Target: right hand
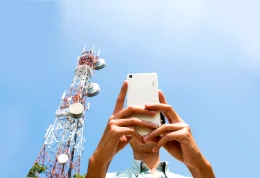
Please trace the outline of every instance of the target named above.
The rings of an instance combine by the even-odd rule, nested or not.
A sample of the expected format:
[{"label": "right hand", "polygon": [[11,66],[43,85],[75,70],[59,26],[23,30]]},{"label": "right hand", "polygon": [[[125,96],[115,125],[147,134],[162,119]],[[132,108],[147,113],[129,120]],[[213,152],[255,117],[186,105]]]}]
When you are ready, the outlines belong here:
[{"label": "right hand", "polygon": [[109,120],[102,137],[94,153],[93,157],[100,162],[104,163],[109,163],[115,155],[117,153],[127,145],[134,136],[141,144],[144,144],[143,138],[139,133],[135,131],[134,127],[137,126],[145,127],[149,128],[154,129],[158,128],[159,126],[150,122],[131,117],[134,114],[150,115],[155,115],[156,112],[148,110],[144,108],[136,107],[130,107],[123,109],[124,103],[125,98],[127,90],[127,85],[128,87],[126,80],[124,82],[117,100],[113,114],[109,119]]}]

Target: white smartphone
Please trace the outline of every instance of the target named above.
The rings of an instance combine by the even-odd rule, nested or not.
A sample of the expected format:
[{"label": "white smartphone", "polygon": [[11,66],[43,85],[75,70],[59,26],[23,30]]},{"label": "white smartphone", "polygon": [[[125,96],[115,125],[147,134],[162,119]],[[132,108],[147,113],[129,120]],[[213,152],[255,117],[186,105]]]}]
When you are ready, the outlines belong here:
[{"label": "white smartphone", "polygon": [[[133,74],[128,74],[127,77],[128,84],[127,99],[127,106],[133,106],[144,107],[146,103],[147,104],[152,103],[159,103],[158,86],[158,77],[156,73],[137,73]],[[151,122],[155,123],[161,126],[161,123],[160,112],[157,112],[154,116],[140,115],[134,115],[134,117]],[[141,127],[136,127],[137,132],[141,135],[146,135],[153,130],[150,130],[152,129]]]}]

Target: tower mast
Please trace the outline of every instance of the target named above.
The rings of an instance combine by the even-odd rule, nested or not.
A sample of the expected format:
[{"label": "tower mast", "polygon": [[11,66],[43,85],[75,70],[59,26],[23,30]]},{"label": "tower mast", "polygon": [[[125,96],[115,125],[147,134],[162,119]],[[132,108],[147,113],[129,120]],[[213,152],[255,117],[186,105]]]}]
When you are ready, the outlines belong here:
[{"label": "tower mast", "polygon": [[74,78],[68,90],[63,93],[60,104],[56,110],[54,123],[49,126],[44,137],[45,141],[36,159],[35,163],[26,177],[36,177],[61,178],[70,178],[75,174],[80,174],[80,159],[84,149],[85,139],[83,135],[85,117],[85,113],[89,108],[90,103],[87,103],[87,97],[92,97],[97,95],[100,91],[99,85],[96,83],[91,83],[90,81],[93,75],[93,71],[104,68],[106,64],[104,59],[99,58],[99,49],[97,54],[94,51],[94,47],[90,50],[86,51],[84,46],[82,54],[78,56],[76,69]]}]

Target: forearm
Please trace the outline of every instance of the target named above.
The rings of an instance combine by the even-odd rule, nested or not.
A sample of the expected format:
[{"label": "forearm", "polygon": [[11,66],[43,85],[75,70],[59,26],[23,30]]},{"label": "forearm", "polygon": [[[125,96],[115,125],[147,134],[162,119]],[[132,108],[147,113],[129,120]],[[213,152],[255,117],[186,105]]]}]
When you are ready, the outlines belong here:
[{"label": "forearm", "polygon": [[89,160],[88,170],[86,176],[86,178],[105,178],[106,176],[106,175],[110,162],[109,163],[105,163],[101,161],[94,156],[91,156]]},{"label": "forearm", "polygon": [[200,159],[195,162],[197,162],[196,165],[191,166],[187,166],[191,173],[193,177],[194,178],[215,178],[214,172],[212,167],[210,163],[209,163],[202,155]]}]

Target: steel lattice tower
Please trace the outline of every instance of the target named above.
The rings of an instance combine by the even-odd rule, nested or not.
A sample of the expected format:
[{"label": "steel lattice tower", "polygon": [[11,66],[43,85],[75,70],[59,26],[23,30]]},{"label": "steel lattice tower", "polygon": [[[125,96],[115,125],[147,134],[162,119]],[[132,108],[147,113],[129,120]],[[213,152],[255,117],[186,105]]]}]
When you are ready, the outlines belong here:
[{"label": "steel lattice tower", "polygon": [[[67,178],[71,178],[75,174],[80,174],[80,161],[84,148],[85,139],[83,135],[84,123],[84,111],[89,110],[90,103],[87,103],[87,97],[92,97],[98,94],[100,90],[98,83],[90,83],[94,70],[98,70],[104,68],[106,64],[104,59],[99,59],[99,50],[96,54],[94,51],[94,47],[90,50],[86,51],[84,46],[83,53],[78,58],[78,60],[74,78],[68,90],[63,93],[60,104],[55,114],[56,117],[53,124],[49,126],[44,137],[45,141],[37,157],[34,165],[28,174],[27,177]],[[33,170],[37,167],[45,167],[45,168],[40,175],[38,170]]]}]

